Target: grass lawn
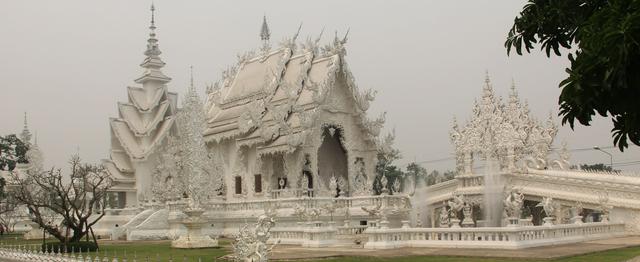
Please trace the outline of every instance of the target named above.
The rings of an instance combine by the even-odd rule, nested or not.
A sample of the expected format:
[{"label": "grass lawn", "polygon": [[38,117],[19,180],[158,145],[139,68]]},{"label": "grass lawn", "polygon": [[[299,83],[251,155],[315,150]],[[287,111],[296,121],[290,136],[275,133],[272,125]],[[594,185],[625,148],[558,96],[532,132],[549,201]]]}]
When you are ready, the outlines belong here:
[{"label": "grass lawn", "polygon": [[345,257],[317,260],[305,260],[308,261],[337,262],[372,262],[381,261],[404,262],[500,262],[517,261],[536,262],[540,261],[551,262],[619,262],[626,261],[637,256],[640,256],[640,246],[634,247],[611,250],[572,257],[548,260],[520,259],[496,258],[455,257],[447,256],[413,256],[393,258],[359,257]]},{"label": "grass lawn", "polygon": [[[171,258],[175,261],[196,261],[216,261],[216,259],[231,252],[230,245],[230,241],[226,239],[220,239],[221,248],[195,249],[171,249],[169,241],[127,242],[114,242],[108,241],[100,242],[100,254],[101,258],[105,252],[110,257],[115,255],[121,259],[126,255],[129,261],[133,261],[134,254],[138,261],[146,261],[147,256],[150,261],[157,261],[158,257],[162,261],[167,261]],[[640,246],[600,252],[565,258],[550,260],[533,260],[490,258],[461,257],[441,256],[415,256],[388,258],[372,257],[343,257],[315,260],[303,260],[306,261],[339,262],[354,262],[358,261],[371,262],[381,261],[404,262],[489,262],[526,261],[530,262],[537,261],[570,262],[610,262],[625,261],[640,255]],[[21,245],[25,244],[36,245],[41,244],[43,240],[23,240],[20,235],[4,235],[0,237],[0,243],[7,245]],[[95,253],[91,253],[91,258],[95,257]],[[56,240],[46,240],[53,243]]]}]

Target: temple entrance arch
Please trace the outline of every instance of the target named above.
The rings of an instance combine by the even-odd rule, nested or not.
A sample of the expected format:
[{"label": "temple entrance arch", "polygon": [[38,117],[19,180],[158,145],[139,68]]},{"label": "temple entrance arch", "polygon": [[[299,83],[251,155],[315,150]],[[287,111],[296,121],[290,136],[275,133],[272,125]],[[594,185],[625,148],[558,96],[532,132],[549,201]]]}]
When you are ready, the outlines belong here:
[{"label": "temple entrance arch", "polygon": [[347,151],[343,144],[343,130],[335,125],[322,126],[322,141],[320,146],[318,149],[318,172],[319,182],[323,184],[325,188],[329,188],[330,179],[335,176],[338,182],[338,192],[331,193],[337,195],[342,191],[345,196],[349,189],[348,180],[348,160]]}]

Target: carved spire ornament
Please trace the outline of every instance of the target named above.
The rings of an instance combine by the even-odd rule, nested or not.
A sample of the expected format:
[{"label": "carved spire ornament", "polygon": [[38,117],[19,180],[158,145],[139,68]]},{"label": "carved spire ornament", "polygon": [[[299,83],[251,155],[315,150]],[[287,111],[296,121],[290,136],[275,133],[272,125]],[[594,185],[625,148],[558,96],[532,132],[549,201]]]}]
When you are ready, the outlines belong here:
[{"label": "carved spire ornament", "polygon": [[266,16],[267,15],[263,16],[263,19],[260,32],[260,38],[262,41],[262,45],[261,50],[264,56],[270,49],[270,37],[271,33],[267,23]]},{"label": "carved spire ornament", "polygon": [[479,156],[485,159],[493,159],[499,161],[501,169],[514,171],[525,162],[529,168],[544,169],[547,165],[547,156],[557,132],[557,127],[551,118],[542,124],[531,116],[527,104],[520,101],[515,85],[513,80],[507,100],[503,103],[502,98],[496,97],[489,77],[487,72],[485,78],[481,98],[474,103],[471,119],[461,127],[454,121],[450,137],[456,153],[457,169],[465,173],[470,173],[474,156]]},{"label": "carved spire ornament", "polygon": [[147,41],[147,47],[144,53],[146,57],[141,65],[145,70],[143,75],[139,78],[134,81],[141,84],[150,80],[154,80],[159,82],[166,83],[170,81],[171,79],[162,73],[160,69],[166,64],[159,57],[162,53],[159,48],[158,39],[156,38],[155,13],[155,7],[152,3],[150,10],[151,10],[151,20],[149,28],[150,31],[148,40]]}]

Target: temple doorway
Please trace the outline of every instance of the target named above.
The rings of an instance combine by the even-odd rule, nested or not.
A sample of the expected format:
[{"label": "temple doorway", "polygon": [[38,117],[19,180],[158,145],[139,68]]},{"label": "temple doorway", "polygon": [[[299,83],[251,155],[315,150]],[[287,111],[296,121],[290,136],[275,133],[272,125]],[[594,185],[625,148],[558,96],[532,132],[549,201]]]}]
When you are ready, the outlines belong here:
[{"label": "temple doorway", "polygon": [[348,190],[348,171],[347,152],[341,142],[343,134],[341,129],[334,126],[328,126],[323,128],[323,140],[318,150],[318,170],[319,178],[326,188],[329,188],[330,179],[333,175],[338,181],[338,192],[334,192],[337,196],[341,189],[345,197]]}]

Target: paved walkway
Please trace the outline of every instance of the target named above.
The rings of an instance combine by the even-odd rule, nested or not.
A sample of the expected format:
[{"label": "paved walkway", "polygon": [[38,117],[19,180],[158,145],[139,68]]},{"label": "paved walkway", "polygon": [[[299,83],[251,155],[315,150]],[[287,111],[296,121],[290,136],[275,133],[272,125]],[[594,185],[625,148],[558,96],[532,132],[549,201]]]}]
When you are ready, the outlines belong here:
[{"label": "paved walkway", "polygon": [[640,246],[640,236],[626,237],[593,241],[571,244],[530,248],[518,250],[503,250],[452,248],[404,248],[385,250],[370,250],[361,248],[349,247],[323,248],[303,248],[299,246],[284,245],[278,246],[274,249],[271,258],[279,260],[317,259],[344,256],[396,257],[403,256],[422,256],[426,255],[437,256],[464,256],[483,257],[506,258],[550,259],[577,255],[620,248],[635,246]]}]

